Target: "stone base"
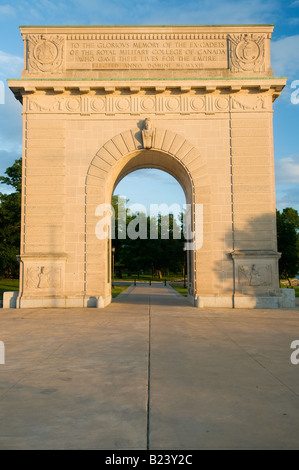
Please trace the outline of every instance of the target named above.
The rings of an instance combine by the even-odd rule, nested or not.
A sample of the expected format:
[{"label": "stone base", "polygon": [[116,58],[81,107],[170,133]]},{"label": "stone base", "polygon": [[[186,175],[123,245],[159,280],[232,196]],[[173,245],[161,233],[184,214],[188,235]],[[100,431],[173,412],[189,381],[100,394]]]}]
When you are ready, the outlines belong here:
[{"label": "stone base", "polygon": [[296,304],[295,289],[282,288],[280,289],[282,298],[281,296],[282,307],[285,308],[295,308]]},{"label": "stone base", "polygon": [[[195,296],[188,295],[188,299],[191,304],[198,308],[248,308],[267,309],[290,308],[295,308],[295,289],[280,289],[281,295],[273,296],[242,296],[238,295],[232,296]],[[74,298],[68,297],[21,298],[18,297],[19,293],[16,291],[11,292],[4,292],[3,297],[3,308],[94,308],[104,308],[111,303],[112,296],[104,297],[78,297]]]},{"label": "stone base", "polygon": [[198,296],[194,297],[189,295],[188,299],[193,303],[195,307],[200,308],[233,308],[233,297],[231,296]]},{"label": "stone base", "polygon": [[100,296],[101,297],[47,297],[39,298],[35,297],[29,298],[18,297],[19,293],[17,292],[5,292],[3,295],[3,308],[83,308],[81,307],[90,308],[103,308],[111,303],[111,295],[104,299]]},{"label": "stone base", "polygon": [[281,295],[273,296],[243,296],[239,295],[231,296],[196,296],[198,297],[189,296],[188,299],[196,308],[231,308],[268,309],[291,308],[295,308],[295,290],[283,288],[280,291]]},{"label": "stone base", "polygon": [[103,308],[110,304],[112,299],[112,296],[107,296],[109,297],[104,298],[101,296],[97,297],[85,297],[84,300],[84,307],[99,308]]},{"label": "stone base", "polygon": [[18,291],[11,291],[9,292],[4,292],[3,295],[3,308],[16,308],[17,302],[17,300],[19,293]]}]

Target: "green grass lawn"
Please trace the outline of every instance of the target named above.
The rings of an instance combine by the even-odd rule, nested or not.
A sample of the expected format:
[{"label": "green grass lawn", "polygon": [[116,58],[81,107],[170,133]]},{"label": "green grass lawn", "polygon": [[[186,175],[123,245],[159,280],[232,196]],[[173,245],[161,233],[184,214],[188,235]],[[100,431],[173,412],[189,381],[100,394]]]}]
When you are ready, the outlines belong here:
[{"label": "green grass lawn", "polygon": [[126,284],[128,285],[121,285],[112,287],[111,291],[112,293],[112,298],[116,298],[119,294],[128,288],[131,284]]},{"label": "green grass lawn", "polygon": [[173,288],[179,293],[185,297],[187,297],[188,293],[188,289],[183,287],[183,284],[180,284],[170,283],[170,286]]},{"label": "green grass lawn", "polygon": [[3,292],[10,291],[18,291],[19,287],[19,280],[17,279],[1,279],[0,282],[0,300],[4,299],[3,298]]}]

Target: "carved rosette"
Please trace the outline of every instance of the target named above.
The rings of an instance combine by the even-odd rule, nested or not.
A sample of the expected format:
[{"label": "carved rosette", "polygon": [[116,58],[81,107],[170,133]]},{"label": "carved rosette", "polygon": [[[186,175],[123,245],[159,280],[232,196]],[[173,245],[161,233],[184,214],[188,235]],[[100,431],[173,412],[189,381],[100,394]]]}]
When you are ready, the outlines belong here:
[{"label": "carved rosette", "polygon": [[27,68],[30,73],[35,71],[53,73],[64,71],[64,43],[65,41],[64,36],[59,35],[53,36],[33,35],[29,35],[27,38]]},{"label": "carved rosette", "polygon": [[260,72],[265,71],[265,35],[243,34],[238,35],[229,35],[229,65],[231,72],[248,72],[246,71]]}]

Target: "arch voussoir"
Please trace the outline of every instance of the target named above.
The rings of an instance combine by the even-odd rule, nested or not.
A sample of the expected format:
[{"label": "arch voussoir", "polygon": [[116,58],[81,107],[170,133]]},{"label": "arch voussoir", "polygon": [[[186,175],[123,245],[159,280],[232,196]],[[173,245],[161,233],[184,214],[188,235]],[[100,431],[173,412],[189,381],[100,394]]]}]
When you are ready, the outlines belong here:
[{"label": "arch voussoir", "polygon": [[108,140],[104,145],[104,149],[110,153],[117,161],[121,156],[122,158],[122,154],[121,153],[113,141],[114,140]]},{"label": "arch voussoir", "polygon": [[169,149],[169,153],[175,156],[177,155],[177,153],[182,146],[185,141],[185,138],[178,134],[176,134],[172,143]]},{"label": "arch voussoir", "polygon": [[165,135],[161,149],[162,150],[168,153],[171,146],[174,140],[176,134],[175,133],[175,132],[168,130],[167,129]]},{"label": "arch voussoir", "polygon": [[[96,184],[94,179],[98,178],[105,180],[110,171],[118,161],[130,154],[143,149],[141,131],[137,128],[124,131],[106,142],[99,150],[92,161],[88,170],[87,175],[86,184]],[[196,170],[205,171],[206,167],[205,163],[202,159],[200,152],[187,140],[181,135],[171,130],[160,128],[155,128],[153,139],[153,144],[152,149],[166,153],[174,157],[184,166],[192,181],[194,181],[192,172]]]},{"label": "arch voussoir", "polygon": [[[116,161],[114,157],[104,148],[104,146],[97,152],[96,156],[97,156],[101,159],[105,161],[111,165],[113,165],[115,162]],[[95,161],[95,158],[94,159]]]},{"label": "arch voussoir", "polygon": [[119,151],[121,155],[122,156],[126,155],[128,152],[129,151],[128,146],[127,146],[122,134],[120,134],[111,139],[113,140],[112,141],[116,147]]},{"label": "arch voussoir", "polygon": [[135,149],[136,151],[136,142],[133,138],[132,131],[130,130],[129,130],[122,132],[120,135],[123,140],[125,145],[127,148],[129,153],[134,151]]},{"label": "arch voussoir", "polygon": [[104,180],[104,175],[103,173],[103,177],[95,176],[89,173],[86,179],[86,187],[93,186],[99,186],[99,182],[102,181],[104,184],[105,178]]},{"label": "arch voussoir", "polygon": [[186,140],[185,141],[178,151],[176,155],[176,157],[183,161],[185,156],[193,149],[194,149],[194,147],[191,143]]},{"label": "arch voussoir", "polygon": [[156,150],[161,150],[165,135],[166,131],[165,129],[156,128],[154,134],[153,144],[153,148],[158,149]]},{"label": "arch voussoir", "polygon": [[199,151],[195,148],[193,147],[182,159],[183,163],[186,165],[190,165],[194,160],[201,159],[200,156],[201,158]]}]

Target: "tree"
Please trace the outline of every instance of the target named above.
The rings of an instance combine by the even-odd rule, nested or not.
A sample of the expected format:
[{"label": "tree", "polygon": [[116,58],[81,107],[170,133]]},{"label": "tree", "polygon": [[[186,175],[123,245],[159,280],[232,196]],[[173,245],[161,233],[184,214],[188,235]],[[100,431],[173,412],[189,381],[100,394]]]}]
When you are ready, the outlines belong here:
[{"label": "tree", "polygon": [[[121,267],[125,268],[130,272],[136,272],[139,277],[140,271],[150,271],[160,277],[162,271],[168,271],[175,272],[183,270],[184,258],[183,246],[184,244],[184,239],[182,235],[181,224],[177,222],[172,214],[169,215],[169,227],[165,229],[161,215],[152,218],[140,213],[133,214],[126,208],[126,222],[125,233],[123,233],[124,227],[120,230],[121,236],[119,237],[118,229],[119,227],[118,215],[121,209],[124,211],[124,205],[129,201],[121,201],[117,196],[113,196],[112,203],[115,213],[115,238],[112,244],[115,249],[115,266],[118,276],[121,275]],[[129,226],[136,223],[135,231],[139,232],[138,220],[146,227],[145,239],[138,238],[132,239],[127,235]],[[151,226],[157,226],[158,239],[150,239]],[[181,237],[177,240],[173,235],[175,231],[181,233]]]},{"label": "tree", "polygon": [[292,208],[288,207],[283,209],[282,214],[286,220],[293,224],[295,226],[296,230],[299,230],[299,216],[298,211]]},{"label": "tree", "polygon": [[277,213],[277,229],[278,251],[282,253],[279,263],[279,272],[281,277],[288,279],[290,286],[292,285],[291,280],[299,271],[299,214],[294,208],[284,208],[281,214],[278,210]]},{"label": "tree", "polygon": [[22,159],[17,159],[14,164],[5,171],[6,176],[0,176],[0,183],[12,186],[16,191],[8,195],[0,192],[0,277],[17,278],[19,274],[19,264],[16,258],[20,251],[20,236],[21,214],[21,191],[22,169]]},{"label": "tree", "polygon": [[22,158],[16,160],[12,166],[6,169],[5,174],[7,175],[6,177],[0,176],[0,181],[2,184],[6,184],[14,187],[17,193],[21,194],[22,178]]}]

